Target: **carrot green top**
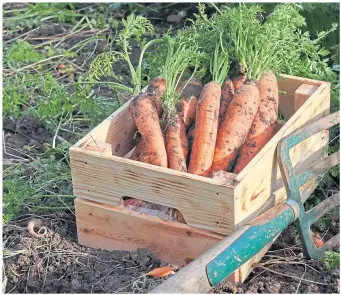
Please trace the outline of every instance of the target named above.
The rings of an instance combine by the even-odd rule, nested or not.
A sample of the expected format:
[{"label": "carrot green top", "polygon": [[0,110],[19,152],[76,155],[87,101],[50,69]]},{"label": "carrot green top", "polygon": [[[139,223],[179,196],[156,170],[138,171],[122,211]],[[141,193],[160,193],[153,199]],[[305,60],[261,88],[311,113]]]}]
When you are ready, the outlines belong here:
[{"label": "carrot green top", "polygon": [[166,52],[163,47],[162,51],[167,53],[164,64],[161,69],[161,74],[166,80],[167,87],[163,97],[163,105],[164,109],[169,116],[176,113],[176,106],[180,99],[180,93],[176,92],[177,87],[185,72],[189,68],[193,68],[191,77],[188,81],[193,77],[200,67],[201,62],[203,55],[198,49],[198,47],[194,40],[188,38],[184,39],[180,34],[172,37],[167,34],[163,36],[163,46],[166,46]]}]

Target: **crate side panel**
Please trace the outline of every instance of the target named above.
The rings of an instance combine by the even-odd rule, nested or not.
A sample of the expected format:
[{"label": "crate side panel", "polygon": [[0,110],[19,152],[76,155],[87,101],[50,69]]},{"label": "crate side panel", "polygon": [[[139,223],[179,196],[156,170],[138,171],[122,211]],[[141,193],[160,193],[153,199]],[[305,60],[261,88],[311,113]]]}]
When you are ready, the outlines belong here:
[{"label": "crate side panel", "polygon": [[155,217],[140,214],[121,207],[116,207],[86,200],[78,197],[75,201],[79,242],[84,245],[107,250],[135,250],[138,248],[147,248],[151,250],[156,257],[170,263],[181,265],[186,265],[225,237],[224,236],[205,231],[192,228],[186,225],[161,220]]},{"label": "crate side panel", "polygon": [[136,143],[134,136],[137,131],[135,124],[131,115],[129,111],[129,100],[121,107],[96,127],[75,144],[74,147],[78,147],[82,148],[88,145],[95,146],[97,145],[110,144],[112,148],[112,155],[119,156],[123,157],[133,148]]},{"label": "crate side panel", "polygon": [[[306,123],[313,118],[317,119],[329,113],[330,101],[330,88],[328,86],[319,89],[311,96],[307,102],[290,120],[276,135],[276,143],[272,141],[272,145],[267,147],[267,151],[258,162],[250,167],[246,167],[247,171],[245,176],[240,182],[236,188],[236,197],[235,218],[237,227],[242,221],[255,211],[259,209],[274,192],[279,189],[276,185],[281,177],[280,171],[277,162],[277,153],[276,151],[278,140]],[[298,161],[321,148],[325,143],[325,138],[318,137],[322,135],[317,134],[299,145],[296,149],[296,153],[294,156],[294,163],[297,163]]]},{"label": "crate side panel", "polygon": [[184,173],[174,172],[169,169],[165,169],[117,157],[106,157],[83,150],[74,148],[70,150],[72,178],[74,195],[91,200],[113,205],[117,205],[122,197],[130,197],[147,201],[177,209],[182,213],[187,223],[191,226],[227,235],[234,231],[234,188],[224,185],[215,184],[215,180],[196,177],[203,180],[191,179],[195,177]]},{"label": "crate side panel", "polygon": [[110,121],[110,125],[106,137],[105,142],[111,144],[112,146],[113,155],[123,157],[133,148],[136,143],[134,139],[134,136],[137,131],[136,126],[132,117],[129,111],[129,105],[130,101],[128,101],[116,112],[112,116],[108,118]]},{"label": "crate side panel", "polygon": [[278,86],[279,90],[286,92],[278,94],[280,98],[279,105],[279,110],[283,115],[285,120],[288,120],[297,110],[297,104],[296,100],[295,95],[296,90],[303,84],[315,86],[319,87],[323,82],[310,79],[297,77],[288,75],[281,75],[278,81]]}]

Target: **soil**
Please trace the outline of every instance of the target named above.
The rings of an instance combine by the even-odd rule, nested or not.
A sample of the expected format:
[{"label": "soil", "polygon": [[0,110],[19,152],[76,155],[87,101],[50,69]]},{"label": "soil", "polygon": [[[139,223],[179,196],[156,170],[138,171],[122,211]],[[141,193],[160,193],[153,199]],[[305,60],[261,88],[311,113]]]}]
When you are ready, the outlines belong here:
[{"label": "soil", "polygon": [[340,293],[340,272],[339,268],[328,270],[321,261],[304,259],[301,246],[295,244],[297,232],[294,226],[289,226],[279,237],[267,253],[260,262],[256,264],[252,272],[244,283],[238,286],[232,286],[231,284],[223,282],[210,293],[234,293],[238,294],[247,293],[263,293],[267,294],[282,293],[290,294],[297,293]]},{"label": "soil", "polygon": [[[3,238],[4,246],[7,250],[4,254],[4,263],[7,280],[6,293],[139,293],[146,293],[161,283],[164,279],[147,277],[146,273],[155,268],[167,265],[156,258],[146,249],[139,249],[135,252],[115,251],[107,251],[89,248],[78,244],[74,216],[67,213],[61,213],[52,215],[36,216],[23,216],[3,227]],[[340,274],[339,269],[326,270],[322,262],[311,260],[304,260],[302,253],[302,249],[286,242],[291,235],[292,228],[288,228],[278,239],[267,254],[242,285],[236,286],[223,282],[209,293],[339,293],[339,283]],[[29,233],[27,226],[32,218],[39,218],[47,229],[47,234],[41,238]],[[40,233],[39,228],[35,228],[35,233]],[[264,267],[271,269],[267,272]]]},{"label": "soil", "polygon": [[[4,245],[9,251],[4,253],[7,282],[6,292],[11,293],[111,293],[118,292],[122,293],[143,292],[156,286],[158,280],[146,277],[145,273],[163,264],[158,260],[153,259],[149,251],[145,249],[139,249],[135,252],[113,251],[102,251],[81,246],[77,244],[75,223],[71,215],[64,214],[39,217],[48,230],[46,235],[40,238],[30,234],[27,229],[27,224],[32,217],[25,217],[4,227],[3,234]],[[34,231],[39,232],[39,228]]]}]

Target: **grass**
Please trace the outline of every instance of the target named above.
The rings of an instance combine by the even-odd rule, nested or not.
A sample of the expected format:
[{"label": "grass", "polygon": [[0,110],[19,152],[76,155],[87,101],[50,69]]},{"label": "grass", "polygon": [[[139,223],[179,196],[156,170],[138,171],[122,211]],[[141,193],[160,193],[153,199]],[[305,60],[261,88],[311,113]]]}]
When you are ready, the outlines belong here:
[{"label": "grass", "polygon": [[[39,3],[35,4],[9,4],[4,6],[4,33],[5,37],[3,52],[4,59],[3,66],[3,115],[15,122],[22,116],[36,117],[43,123],[48,135],[43,140],[44,150],[32,154],[36,147],[29,145],[19,148],[20,156],[14,156],[8,146],[7,154],[16,164],[4,169],[3,194],[3,220],[5,224],[23,213],[33,214],[46,211],[67,210],[73,211],[73,201],[68,149],[73,143],[120,106],[120,101],[113,99],[111,90],[102,85],[84,85],[75,83],[86,79],[90,62],[96,58],[98,52],[108,51],[115,37],[115,31],[122,16],[117,5],[104,5]],[[110,26],[111,32],[107,32]]]}]

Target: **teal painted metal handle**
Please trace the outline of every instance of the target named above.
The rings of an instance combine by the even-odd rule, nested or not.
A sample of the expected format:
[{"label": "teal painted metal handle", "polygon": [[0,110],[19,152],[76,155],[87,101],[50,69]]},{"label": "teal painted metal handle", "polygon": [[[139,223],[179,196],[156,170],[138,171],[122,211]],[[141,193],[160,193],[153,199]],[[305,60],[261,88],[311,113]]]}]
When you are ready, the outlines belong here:
[{"label": "teal painted metal handle", "polygon": [[291,205],[285,203],[276,206],[272,209],[263,214],[252,221],[249,228],[235,241],[228,247],[207,264],[206,269],[207,277],[212,287],[214,287],[230,275],[242,265],[258,253],[279,234],[290,224],[296,219],[296,215]]}]

